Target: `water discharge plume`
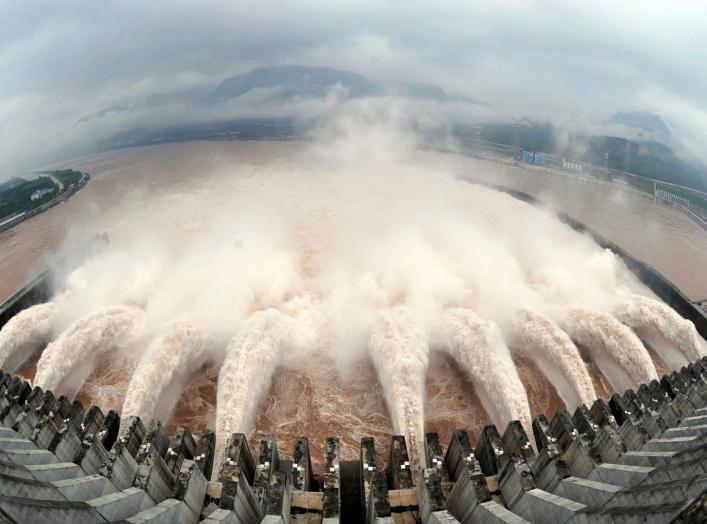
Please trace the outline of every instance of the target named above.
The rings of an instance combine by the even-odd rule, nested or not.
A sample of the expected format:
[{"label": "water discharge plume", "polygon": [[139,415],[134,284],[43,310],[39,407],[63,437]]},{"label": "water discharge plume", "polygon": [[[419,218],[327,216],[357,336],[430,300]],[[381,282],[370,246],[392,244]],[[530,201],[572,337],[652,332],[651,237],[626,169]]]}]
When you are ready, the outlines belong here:
[{"label": "water discharge plume", "polygon": [[414,471],[421,472],[424,449],[424,413],[425,379],[429,357],[429,346],[423,333],[412,324],[403,306],[383,311],[372,327],[368,345],[369,353],[384,391],[395,431],[406,438]]},{"label": "water discharge plume", "polygon": [[623,391],[630,388],[634,388],[637,384],[646,383],[658,378],[658,374],[649,354],[641,341],[631,329],[610,315],[581,308],[575,308],[570,311],[567,321],[567,329],[572,338],[581,346],[587,348],[596,364],[616,391]]},{"label": "water discharge plume", "polygon": [[6,372],[14,373],[25,363],[43,349],[51,339],[53,326],[57,311],[57,306],[53,303],[46,303],[33,306],[21,311],[10,319],[0,331],[0,368]]},{"label": "water discharge plume", "polygon": [[531,418],[527,395],[514,364],[509,350],[496,324],[490,321],[481,320],[472,310],[461,308],[452,308],[445,311],[438,334],[439,339],[437,343],[450,354],[467,374],[484,408],[492,420],[499,428],[504,428],[510,420],[519,420],[528,432],[532,431]]},{"label": "water discharge plume", "polygon": [[[175,322],[164,327],[161,334],[152,341],[146,353],[141,359],[132,376],[122,408],[122,418],[133,415],[141,417],[146,424],[151,421],[160,407],[157,418],[164,420],[168,418],[179,396],[176,390],[182,387],[191,374],[202,366],[208,358],[209,337],[200,327],[190,322]],[[166,392],[171,389],[175,391],[171,395]],[[166,405],[160,406],[166,399]]]},{"label": "water discharge plume", "polygon": [[288,318],[276,309],[271,308],[255,313],[244,322],[236,336],[230,342],[218,376],[216,407],[216,448],[214,472],[216,475],[223,460],[225,444],[232,433],[236,432],[247,433],[252,429],[259,404],[269,388],[272,376],[282,355],[283,345],[288,333]]},{"label": "water discharge plume", "polygon": [[[523,365],[516,369],[509,350],[520,333],[523,346],[543,364],[567,405],[592,401],[593,391],[571,341],[550,320],[536,316],[516,317],[519,310],[548,314],[556,323],[576,303],[588,310],[607,312],[630,293],[647,293],[618,257],[541,209],[494,190],[454,178],[469,173],[469,165],[450,160],[452,155],[398,148],[397,132],[382,126],[369,136],[370,130],[353,130],[332,146],[310,142],[190,143],[115,153],[116,176],[104,176],[99,167],[89,191],[104,191],[101,215],[88,225],[110,235],[110,244],[65,278],[65,297],[58,299],[57,326],[72,326],[42,359],[37,382],[62,386],[93,365],[94,348],[111,347],[128,336],[101,332],[101,309],[118,303],[145,309],[143,334],[155,336],[149,357],[122,350],[131,370],[107,355],[86,383],[84,397],[100,398],[102,384],[113,385],[105,399],[128,413],[162,418],[173,389],[185,380],[181,370],[195,371],[204,358],[201,337],[209,336],[208,353],[219,376],[209,384],[219,449],[232,432],[250,433],[268,393],[276,390],[271,379],[278,367],[290,369],[309,357],[313,363],[312,390],[318,392],[317,405],[327,404],[333,393],[323,385],[331,375],[353,375],[363,359],[370,384],[382,376],[376,408],[391,415],[375,435],[395,429],[409,438],[411,453],[421,453],[426,393],[453,401],[460,396],[453,387],[436,395],[424,386],[430,340],[462,365],[445,367],[470,390],[474,385],[474,412],[500,426],[519,418],[530,432],[530,412]],[[163,328],[186,318],[202,331],[171,342]],[[625,383],[635,383],[605,350],[607,365],[619,370]],[[645,380],[656,374],[642,363],[632,372]],[[311,431],[312,440],[321,438],[324,424]],[[55,359],[59,344],[70,358]],[[96,341],[79,342],[81,329]],[[282,427],[291,420],[273,420],[271,427]],[[371,150],[380,132],[386,142]],[[109,357],[117,369],[102,371]],[[624,353],[624,339],[613,349]],[[76,230],[86,230],[85,219]]]},{"label": "water discharge plume", "polygon": [[84,406],[93,404],[100,407],[103,411],[114,410],[120,415],[132,374],[138,364],[139,356],[132,352],[112,352],[109,359],[104,359],[87,378],[75,396],[75,400],[80,400]]},{"label": "water discharge plume", "polygon": [[623,302],[616,308],[615,315],[623,323],[631,328],[654,349],[671,369],[679,369],[691,362],[701,358],[705,355],[702,342],[693,323],[682,317],[674,310],[666,304],[644,296],[635,295]]},{"label": "water discharge plume", "polygon": [[573,411],[578,404],[590,405],[597,399],[591,379],[577,348],[569,336],[554,322],[548,318],[538,313],[525,310],[518,313],[516,332],[522,350],[532,357],[557,390],[568,410]]},{"label": "water discharge plume", "polygon": [[125,347],[133,335],[141,328],[144,321],[144,312],[138,308],[127,306],[114,306],[101,309],[76,321],[60,335],[58,339],[49,344],[38,361],[34,384],[43,388],[56,391],[59,386],[68,381],[67,390],[59,392],[69,396],[73,396],[103,357],[111,352]]}]

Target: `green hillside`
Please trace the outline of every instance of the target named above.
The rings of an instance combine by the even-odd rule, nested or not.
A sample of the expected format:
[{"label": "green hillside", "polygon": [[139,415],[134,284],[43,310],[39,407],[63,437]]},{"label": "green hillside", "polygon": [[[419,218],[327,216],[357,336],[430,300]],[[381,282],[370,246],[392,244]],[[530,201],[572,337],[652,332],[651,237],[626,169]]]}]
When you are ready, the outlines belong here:
[{"label": "green hillside", "polygon": [[521,149],[548,153],[601,166],[605,165],[605,154],[608,153],[608,166],[613,169],[624,170],[636,175],[681,185],[702,191],[707,191],[707,167],[696,161],[692,162],[679,157],[669,146],[653,141],[629,140],[620,137],[575,135],[563,138],[562,143],[557,140],[559,134],[552,124],[535,122],[529,119],[521,119],[515,127],[512,123],[491,123],[480,126],[456,126],[455,133],[464,136],[476,136],[483,140],[515,147]]},{"label": "green hillside", "polygon": [[654,142],[638,142],[628,141],[629,147],[626,147],[627,142],[624,138],[602,136],[604,137],[589,137],[582,140],[588,145],[586,152],[580,160],[596,164],[603,165],[605,152],[609,153],[608,163],[610,168],[621,170],[626,170],[627,164],[629,173],[686,186],[703,191],[707,190],[707,173],[705,169],[681,159],[668,147]]},{"label": "green hillside", "polygon": [[[40,176],[31,180],[15,177],[0,184],[0,221],[17,214],[31,210],[49,201],[60,193],[60,189],[56,182],[49,176]],[[62,170],[48,173],[45,175],[54,175],[63,185],[63,191],[67,191],[81,180],[82,174],[73,170]],[[32,195],[38,192],[42,193],[39,198],[32,199]]]}]

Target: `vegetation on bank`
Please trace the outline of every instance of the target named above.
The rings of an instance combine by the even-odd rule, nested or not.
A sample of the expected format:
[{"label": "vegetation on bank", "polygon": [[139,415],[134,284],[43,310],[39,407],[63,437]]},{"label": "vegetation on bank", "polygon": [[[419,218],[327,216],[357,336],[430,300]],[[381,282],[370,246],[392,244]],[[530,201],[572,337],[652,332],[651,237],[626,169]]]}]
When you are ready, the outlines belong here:
[{"label": "vegetation on bank", "polygon": [[626,184],[637,190],[653,195],[656,190],[662,190],[676,197],[684,199],[683,203],[699,208],[698,216],[704,217],[707,212],[707,168],[699,162],[684,159],[666,145],[653,141],[637,141],[624,138],[607,136],[566,136],[558,141],[558,131],[550,124],[533,122],[527,118],[512,124],[490,124],[483,126],[456,125],[453,132],[463,146],[482,150],[501,157],[519,159],[521,150],[548,153],[545,165],[552,167],[564,165],[564,161],[582,163],[584,171],[596,177]]},{"label": "vegetation on bank", "polygon": [[586,138],[585,142],[588,146],[584,152],[582,160],[598,165],[603,165],[605,153],[608,153],[608,167],[613,169],[624,170],[636,175],[681,185],[703,191],[707,190],[707,171],[680,158],[669,147],[652,141],[636,142],[621,138],[604,136]]},{"label": "vegetation on bank", "polygon": [[707,191],[707,168],[701,162],[684,158],[668,146],[653,139],[630,139],[612,136],[593,136],[563,133],[550,123],[536,122],[526,118],[513,123],[491,123],[480,126],[457,126],[455,132],[464,136],[475,137],[481,140],[514,147],[515,149],[549,153],[570,160],[583,162],[597,166],[628,172],[638,176],[680,185],[701,191]]},{"label": "vegetation on bank", "polygon": [[40,174],[35,178],[29,179],[15,177],[5,182],[0,183],[0,222],[17,215],[27,212],[48,202],[67,191],[72,191],[84,175],[77,171],[70,169],[65,170],[49,171]]}]

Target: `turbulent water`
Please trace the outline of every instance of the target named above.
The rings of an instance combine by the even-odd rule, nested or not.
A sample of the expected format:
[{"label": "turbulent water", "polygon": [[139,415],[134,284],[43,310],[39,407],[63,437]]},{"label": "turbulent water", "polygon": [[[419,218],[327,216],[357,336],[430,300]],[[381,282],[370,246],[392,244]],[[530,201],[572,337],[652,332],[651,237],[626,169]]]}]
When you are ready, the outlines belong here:
[{"label": "turbulent water", "polygon": [[[147,425],[154,415],[160,418],[170,415],[173,408],[177,401],[178,388],[182,388],[194,369],[199,369],[207,360],[208,335],[199,327],[189,322],[176,322],[163,328],[163,332],[153,340],[134,371],[128,387],[122,410],[123,418],[132,415],[140,416]],[[167,404],[162,409],[158,409],[159,402],[167,400]]]},{"label": "turbulent water", "polygon": [[546,375],[557,389],[560,396],[569,410],[582,403],[589,405],[597,398],[591,379],[577,348],[568,335],[552,320],[540,314],[528,311],[523,311],[518,314],[517,333],[521,349],[534,359],[538,368]]},{"label": "turbulent water", "polygon": [[239,332],[229,343],[226,356],[219,374],[217,396],[216,431],[216,472],[223,459],[224,447],[227,439],[232,433],[239,432],[248,433],[252,428],[258,405],[267,391],[272,376],[278,363],[282,358],[283,343],[287,334],[287,318],[276,309],[268,309],[254,314],[243,324]]},{"label": "turbulent water", "polygon": [[618,307],[615,314],[620,321],[633,329],[640,337],[651,345],[670,368],[677,369],[705,355],[705,349],[693,323],[683,318],[674,310],[665,304],[656,300],[641,296],[633,296]]},{"label": "turbulent water", "polygon": [[6,372],[16,372],[22,365],[44,349],[47,343],[51,340],[53,324],[56,314],[56,306],[53,302],[36,305],[23,310],[9,320],[0,333],[0,368]]},{"label": "turbulent water", "polygon": [[355,138],[302,144],[238,143],[230,154],[222,144],[159,146],[170,153],[161,160],[147,148],[132,151],[134,165],[121,156],[93,168],[114,170],[115,179],[98,177],[68,204],[46,212],[50,217],[90,194],[97,198],[76,214],[67,234],[51,229],[50,239],[108,231],[111,244],[92,254],[71,274],[57,276],[71,292],[21,314],[0,331],[0,354],[8,366],[20,367],[16,355],[36,355],[51,340],[38,361],[35,383],[61,393],[144,417],[216,429],[219,458],[229,433],[308,435],[314,450],[329,435],[343,432],[353,456],[362,431],[380,437],[394,431],[406,435],[412,456],[419,462],[424,431],[467,427],[473,434],[490,421],[502,428],[517,418],[530,430],[530,413],[543,408],[545,398],[571,409],[579,402],[590,403],[608,380],[617,391],[657,376],[644,342],[673,368],[703,353],[694,326],[654,299],[615,256],[560,222],[549,213],[489,189],[461,181],[454,175],[494,176],[488,164],[452,169],[437,156],[423,156],[405,148],[409,138],[379,141],[357,132]]},{"label": "turbulent water", "polygon": [[144,320],[144,313],[139,309],[127,306],[114,306],[101,309],[74,322],[53,342],[47,346],[38,362],[34,383],[44,389],[56,390],[63,381],[70,381],[67,391],[73,395],[102,358],[107,356],[110,352],[119,350],[125,346]]},{"label": "turbulent water", "polygon": [[473,311],[458,308],[448,310],[444,315],[439,335],[440,342],[468,375],[484,407],[495,424],[503,429],[509,420],[520,420],[527,431],[531,431],[531,417],[526,392],[517,372],[509,351],[497,326],[491,322],[480,319]]},{"label": "turbulent water", "polygon": [[631,329],[614,318],[607,314],[581,309],[573,309],[569,315],[569,329],[574,339],[589,350],[596,363],[615,389],[620,392],[657,378],[657,372],[648,352],[642,342]]},{"label": "turbulent water", "polygon": [[424,410],[425,380],[428,363],[428,346],[424,334],[412,323],[404,310],[398,309],[382,312],[372,328],[368,346],[369,352],[385,394],[396,433],[404,435],[407,441],[414,469],[418,472],[421,468],[424,455]]}]

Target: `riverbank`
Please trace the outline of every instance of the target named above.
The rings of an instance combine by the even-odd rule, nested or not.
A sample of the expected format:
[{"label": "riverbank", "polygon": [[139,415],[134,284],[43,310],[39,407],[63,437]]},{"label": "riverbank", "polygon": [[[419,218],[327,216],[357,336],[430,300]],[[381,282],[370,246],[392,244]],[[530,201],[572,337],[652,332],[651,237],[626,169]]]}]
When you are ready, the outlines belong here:
[{"label": "riverbank", "polygon": [[67,200],[83,188],[90,181],[90,174],[81,171],[81,178],[77,183],[69,187],[50,200],[38,206],[15,215],[10,218],[0,222],[0,233],[10,229],[22,222],[43,212]]}]

